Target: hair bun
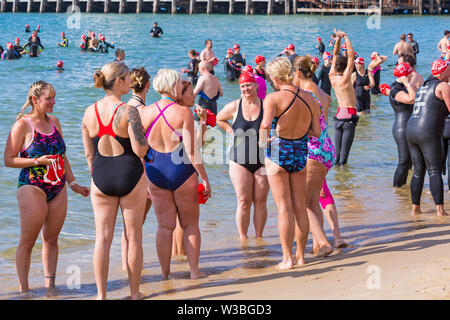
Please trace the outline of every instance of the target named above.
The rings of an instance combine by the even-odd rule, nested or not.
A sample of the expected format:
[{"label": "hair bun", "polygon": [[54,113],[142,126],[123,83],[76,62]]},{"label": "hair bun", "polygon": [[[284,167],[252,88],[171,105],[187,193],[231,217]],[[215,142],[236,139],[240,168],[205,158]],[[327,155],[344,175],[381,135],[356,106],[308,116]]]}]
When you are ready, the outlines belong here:
[{"label": "hair bun", "polygon": [[94,87],[98,88],[102,88],[104,86],[105,78],[104,74],[99,70],[97,70],[94,74]]}]

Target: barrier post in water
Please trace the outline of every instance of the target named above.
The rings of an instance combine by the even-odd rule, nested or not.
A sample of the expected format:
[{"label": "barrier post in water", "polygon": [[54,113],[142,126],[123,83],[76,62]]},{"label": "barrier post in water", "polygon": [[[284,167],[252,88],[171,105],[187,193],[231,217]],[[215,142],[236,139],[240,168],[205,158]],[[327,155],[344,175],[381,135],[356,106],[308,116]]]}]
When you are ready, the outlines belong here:
[{"label": "barrier post in water", "polygon": [[229,14],[233,14],[234,12],[234,0],[229,0]]},{"label": "barrier post in water", "polygon": [[136,6],[136,13],[141,13],[142,11],[143,0],[138,0]]},{"label": "barrier post in water", "polygon": [[32,8],[33,0],[28,0],[27,5],[27,13],[31,13],[32,12]]},{"label": "barrier post in water", "polygon": [[105,0],[104,3],[104,13],[109,13],[109,9],[111,1],[112,0]]},{"label": "barrier post in water", "polygon": [[212,12],[213,4],[213,0],[208,0],[207,5],[207,14],[213,13]]},{"label": "barrier post in water", "polygon": [[245,14],[247,15],[250,14],[251,0],[246,0],[245,10]]},{"label": "barrier post in water", "polygon": [[273,4],[273,0],[268,0],[267,11],[267,15],[271,15],[272,14]]},{"label": "barrier post in water", "polygon": [[121,14],[123,14],[125,12],[126,6],[126,0],[120,0],[119,5],[119,9],[118,13]]},{"label": "barrier post in water", "polygon": [[296,14],[297,12],[297,0],[293,0],[293,9],[292,7],[293,11],[293,14]]},{"label": "barrier post in water", "polygon": [[160,1],[158,0],[153,0],[153,13],[157,13],[159,9],[160,3]]},{"label": "barrier post in water", "polygon": [[14,13],[18,12],[18,0],[14,0],[13,2],[12,11]]},{"label": "barrier post in water", "polygon": [[189,7],[189,14],[191,14],[195,13],[195,9],[196,1],[194,0],[190,0]]},{"label": "barrier post in water", "polygon": [[171,0],[171,13],[174,14],[177,12],[177,0]]},{"label": "barrier post in water", "polygon": [[47,0],[41,0],[40,7],[39,13],[40,11],[40,13],[44,13],[45,11],[46,6],[47,2]]},{"label": "barrier post in water", "polygon": [[92,11],[93,0],[87,0],[86,7],[86,13],[91,13]]},{"label": "barrier post in water", "polygon": [[285,0],[285,14],[288,15],[290,14],[290,5],[289,0]]}]

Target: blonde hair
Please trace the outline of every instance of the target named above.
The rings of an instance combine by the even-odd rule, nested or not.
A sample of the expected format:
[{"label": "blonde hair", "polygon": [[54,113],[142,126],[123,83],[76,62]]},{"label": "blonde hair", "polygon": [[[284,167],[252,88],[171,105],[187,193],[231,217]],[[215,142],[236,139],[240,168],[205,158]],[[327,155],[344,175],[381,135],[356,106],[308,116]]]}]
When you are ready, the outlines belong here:
[{"label": "blonde hair", "polygon": [[105,90],[110,90],[114,87],[115,81],[119,78],[123,79],[129,72],[129,68],[125,63],[117,61],[113,61],[104,65],[101,70],[97,70],[94,74],[94,86],[97,88],[102,88]]},{"label": "blonde hair", "polygon": [[300,70],[304,77],[310,79],[308,78],[312,78],[317,68],[317,66],[313,61],[312,63],[310,56],[308,55],[304,55],[306,56],[296,56],[293,60],[292,66],[293,66],[294,71],[299,70]]},{"label": "blonde hair", "polygon": [[28,94],[26,101],[22,107],[16,119],[21,119],[24,115],[24,111],[30,106],[34,107],[33,104],[32,98],[34,97],[37,99],[42,95],[44,90],[48,90],[48,92],[51,96],[55,96],[56,94],[54,87],[50,84],[42,80],[40,80],[34,83],[33,83],[29,89]]},{"label": "blonde hair", "polygon": [[153,86],[154,90],[161,94],[167,94],[172,95],[173,97],[177,97],[176,88],[177,83],[180,81],[180,76],[177,71],[170,69],[165,68],[159,70],[155,77],[153,81]]},{"label": "blonde hair", "polygon": [[140,67],[142,68],[133,69],[130,76],[131,80],[131,87],[135,92],[139,92],[145,89],[146,84],[150,81],[150,76],[145,69],[146,68]]},{"label": "blonde hair", "polygon": [[278,57],[268,63],[266,69],[269,74],[271,78],[275,78],[285,83],[292,83],[293,79],[292,65],[288,58],[284,57]]}]

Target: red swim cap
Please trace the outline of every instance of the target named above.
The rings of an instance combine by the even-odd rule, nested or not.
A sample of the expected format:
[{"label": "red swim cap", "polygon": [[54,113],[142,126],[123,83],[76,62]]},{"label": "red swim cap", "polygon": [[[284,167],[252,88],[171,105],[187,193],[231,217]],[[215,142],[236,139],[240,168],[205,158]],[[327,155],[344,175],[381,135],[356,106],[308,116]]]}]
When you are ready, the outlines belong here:
[{"label": "red swim cap", "polygon": [[242,71],[246,72],[253,73],[253,69],[251,65],[247,65],[243,67]]},{"label": "red swim cap", "polygon": [[285,49],[286,50],[295,51],[295,46],[293,44],[289,44]]},{"label": "red swim cap", "polygon": [[100,40],[104,41],[105,40],[105,36],[104,35],[100,35]]},{"label": "red swim cap", "polygon": [[364,64],[365,62],[363,58],[362,57],[358,57],[355,61],[356,64]]},{"label": "red swim cap", "polygon": [[371,55],[371,59],[374,60],[377,58],[377,53],[375,52],[374,51]]},{"label": "red swim cap", "polygon": [[86,35],[84,34],[82,34],[81,39],[84,40],[86,39]]},{"label": "red swim cap", "polygon": [[261,55],[259,55],[255,57],[255,63],[258,64],[263,61],[265,61],[265,57]]},{"label": "red swim cap", "polygon": [[390,89],[390,86],[384,83],[382,84],[380,84],[379,87],[381,92],[384,96],[388,96],[388,89],[390,92],[391,87]]},{"label": "red swim cap", "polygon": [[37,29],[40,29],[40,25],[37,25]]},{"label": "red swim cap", "polygon": [[398,78],[399,77],[406,76],[410,74],[413,70],[411,66],[407,63],[400,63],[402,64],[398,64],[394,70],[393,75]]},{"label": "red swim cap", "polygon": [[436,59],[431,65],[431,71],[433,75],[438,75],[445,71],[449,64],[449,63],[450,62],[439,59]]},{"label": "red swim cap", "polygon": [[311,61],[317,65],[318,67],[320,63],[320,62],[318,58],[314,56],[312,58],[311,56]]},{"label": "red swim cap", "polygon": [[447,46],[447,49],[450,50],[450,42]]},{"label": "red swim cap", "polygon": [[239,79],[239,84],[251,82],[249,83],[256,83],[256,79],[255,78],[251,73],[243,71],[240,76]]},{"label": "red swim cap", "polygon": [[31,26],[28,24],[26,24],[25,27],[28,28]]},{"label": "red swim cap", "polygon": [[233,50],[230,48],[227,49],[227,54],[233,54]]},{"label": "red swim cap", "polygon": [[13,44],[9,42],[8,42],[6,46],[8,50],[9,49],[12,49],[13,48]]},{"label": "red swim cap", "polygon": [[15,42],[20,42],[20,40],[21,39],[17,38],[16,37]]},{"label": "red swim cap", "polygon": [[347,50],[347,46],[345,42],[342,46],[342,50]]},{"label": "red swim cap", "polygon": [[331,56],[329,52],[324,52],[322,58],[323,56],[323,60],[328,60]]},{"label": "red swim cap", "polygon": [[217,119],[216,118],[216,114],[213,113],[213,112],[208,109],[206,109],[207,111],[207,117],[206,124],[212,127],[215,127]]},{"label": "red swim cap", "polygon": [[205,188],[203,184],[199,183],[197,190],[198,194],[198,203],[201,204],[205,204],[208,199],[208,197],[204,195],[203,194],[203,190],[204,192]]},{"label": "red swim cap", "polygon": [[237,44],[236,43],[233,47],[234,51],[235,50],[239,48],[241,47]]},{"label": "red swim cap", "polygon": [[63,32],[61,32],[61,36],[65,36],[65,33]]},{"label": "red swim cap", "polygon": [[56,65],[58,67],[63,67],[63,61],[59,60]]},{"label": "red swim cap", "polygon": [[322,41],[321,37],[319,37],[315,40],[319,41]]}]

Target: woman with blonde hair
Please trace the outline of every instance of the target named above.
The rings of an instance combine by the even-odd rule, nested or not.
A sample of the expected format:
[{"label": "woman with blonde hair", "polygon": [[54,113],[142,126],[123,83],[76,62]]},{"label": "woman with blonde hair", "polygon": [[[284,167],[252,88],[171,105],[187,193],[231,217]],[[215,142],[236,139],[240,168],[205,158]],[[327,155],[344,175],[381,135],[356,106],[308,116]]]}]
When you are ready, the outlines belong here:
[{"label": "woman with blonde hair", "polygon": [[119,205],[122,211],[127,249],[127,266],[132,300],[141,298],[139,287],[143,256],[142,243],[142,227],[146,197],[146,182],[140,158],[144,157],[148,148],[139,114],[136,108],[127,105],[121,101],[121,96],[127,94],[130,89],[130,75],[128,67],[123,63],[115,61],[104,65],[101,70],[94,72],[94,87],[103,88],[106,94],[104,98],[89,106],[86,110],[83,118],[82,129],[83,140],[87,162],[92,174],[91,199],[94,212],[96,229],[96,238],[94,252],[94,270],[98,292],[97,299],[105,299],[106,295],[110,248],[113,237],[117,213]]},{"label": "woman with blonde hair", "polygon": [[333,165],[335,158],[335,150],[331,139],[328,134],[327,127],[327,123],[329,107],[331,103],[331,97],[323,91],[314,83],[313,78],[317,65],[307,56],[296,56],[293,61],[294,77],[294,85],[310,93],[315,99],[320,106],[320,120],[321,133],[319,137],[310,137],[308,141],[308,154],[307,167],[306,190],[306,197],[307,211],[310,224],[310,228],[313,236],[315,253],[322,257],[331,254],[333,250],[326,237],[323,227],[323,215],[320,207],[319,198],[322,187],[326,175]]},{"label": "woman with blonde hair", "polygon": [[[293,81],[292,65],[287,58],[280,57],[269,62],[266,69],[275,87],[279,91],[268,94],[263,102],[264,112],[259,137],[261,147],[267,146],[267,151],[265,163],[271,192],[278,208],[278,227],[284,260],[278,266],[282,269],[293,268],[293,264],[305,264],[304,255],[309,229],[309,224],[306,209],[306,165],[308,153],[308,135],[319,137],[321,132],[319,123],[320,107],[312,95],[294,86]],[[295,234],[298,248],[294,259],[292,255],[293,241]]]},{"label": "woman with blonde hair", "polygon": [[153,104],[144,108],[141,113],[143,125],[147,131],[146,136],[150,147],[145,158],[146,173],[149,180],[148,185],[158,223],[156,242],[157,252],[161,267],[163,279],[167,279],[170,274],[170,264],[172,248],[172,239],[177,217],[184,232],[183,240],[190,267],[190,275],[192,279],[203,276],[198,267],[201,239],[199,225],[199,209],[197,189],[199,185],[197,172],[205,186],[204,196],[210,196],[211,191],[207,175],[195,144],[193,115],[190,108],[174,102],[181,97],[182,85],[181,78],[176,71],[168,69],[160,69],[153,81],[153,86],[156,91],[161,94],[161,99]]},{"label": "woman with blonde hair", "polygon": [[[66,153],[66,147],[63,137],[60,123],[57,118],[47,114],[53,112],[56,92],[53,86],[45,81],[36,81],[29,89],[27,99],[20,112],[9,134],[4,153],[4,162],[6,167],[21,168],[18,184],[17,197],[20,214],[20,224],[21,234],[16,253],[16,263],[20,292],[25,292],[29,291],[28,277],[30,268],[32,250],[39,234],[42,230],[42,258],[44,267],[45,283],[46,288],[54,288],[58,256],[58,237],[64,223],[67,211],[67,194],[66,181],[73,191],[84,196],[89,196],[89,189],[78,185],[73,174]],[[24,114],[25,110],[31,105],[31,112]]]}]

